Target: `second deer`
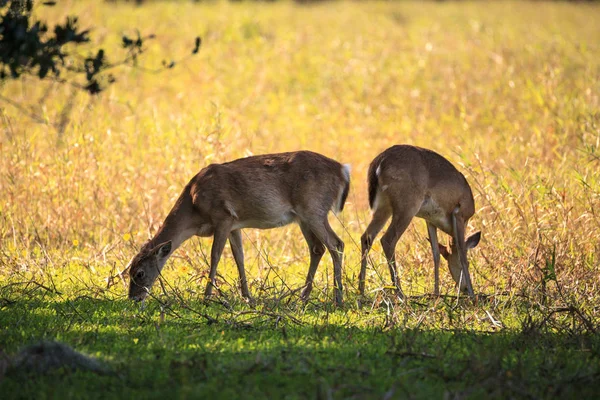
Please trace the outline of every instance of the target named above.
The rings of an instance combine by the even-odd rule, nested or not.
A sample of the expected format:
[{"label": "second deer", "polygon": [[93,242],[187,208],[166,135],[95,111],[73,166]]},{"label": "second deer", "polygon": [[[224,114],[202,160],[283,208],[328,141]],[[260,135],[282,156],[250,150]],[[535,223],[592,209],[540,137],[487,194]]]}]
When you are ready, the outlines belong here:
[{"label": "second deer", "polygon": [[[440,253],[447,259],[451,275],[461,290],[466,289],[472,298],[474,293],[469,272],[467,250],[476,246],[482,233],[478,232],[465,240],[465,229],[469,220],[475,212],[474,201],[471,189],[464,176],[446,159],[433,151],[409,145],[396,145],[386,150],[375,158],[369,166],[368,177],[369,205],[373,211],[373,218],[361,238],[362,259],[359,280],[359,293],[364,296],[367,256],[375,238],[391,216],[392,220],[381,240],[393,283],[399,296],[403,295],[397,272],[395,257],[395,248],[398,241],[414,217],[420,217],[426,220],[434,261],[435,295],[439,295],[439,275]],[[439,245],[437,238],[437,228],[453,237],[449,251],[445,246]]]}]

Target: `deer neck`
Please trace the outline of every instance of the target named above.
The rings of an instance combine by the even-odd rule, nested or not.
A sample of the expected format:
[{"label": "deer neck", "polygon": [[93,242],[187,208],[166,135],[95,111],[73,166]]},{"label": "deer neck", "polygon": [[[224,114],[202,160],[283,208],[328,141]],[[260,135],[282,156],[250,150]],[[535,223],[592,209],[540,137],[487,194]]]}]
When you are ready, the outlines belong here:
[{"label": "deer neck", "polygon": [[150,240],[146,246],[147,249],[151,249],[166,242],[171,241],[171,250],[168,256],[170,255],[187,240],[196,234],[197,229],[194,227],[190,227],[189,222],[189,218],[184,218],[182,214],[172,212],[167,217],[154,237]]}]

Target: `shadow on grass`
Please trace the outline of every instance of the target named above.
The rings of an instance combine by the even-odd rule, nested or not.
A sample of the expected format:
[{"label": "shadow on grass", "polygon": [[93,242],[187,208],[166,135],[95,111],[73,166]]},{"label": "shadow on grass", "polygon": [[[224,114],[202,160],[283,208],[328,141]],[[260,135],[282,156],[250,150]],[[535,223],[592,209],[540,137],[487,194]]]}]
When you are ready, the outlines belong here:
[{"label": "shadow on grass", "polygon": [[130,301],[95,299],[88,296],[65,301],[49,294],[41,298],[14,300],[0,306],[0,343],[6,353],[14,353],[21,346],[44,338],[59,340],[108,364],[115,373],[107,377],[82,372],[68,373],[61,371],[42,377],[21,376],[9,373],[0,383],[0,392],[9,395],[3,398],[64,397],[106,398],[157,397],[259,398],[438,398],[443,396],[480,398],[533,397],[538,398],[592,396],[600,391],[600,339],[597,335],[543,332],[535,329],[526,331],[504,330],[497,333],[485,333],[463,330],[385,328],[360,324],[368,315],[354,311],[329,312],[326,308],[294,313],[296,320],[277,313],[240,306],[228,314],[219,302],[193,303],[194,308],[177,306],[166,309],[154,301],[144,311]]}]

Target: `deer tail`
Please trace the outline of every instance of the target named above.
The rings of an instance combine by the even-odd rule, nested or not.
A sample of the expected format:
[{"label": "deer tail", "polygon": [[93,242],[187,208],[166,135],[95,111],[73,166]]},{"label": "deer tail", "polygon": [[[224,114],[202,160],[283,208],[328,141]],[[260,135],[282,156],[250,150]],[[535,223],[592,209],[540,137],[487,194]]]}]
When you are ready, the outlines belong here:
[{"label": "deer tail", "polygon": [[343,164],[342,167],[343,182],[343,186],[341,189],[334,207],[334,211],[336,214],[342,212],[349,193],[350,183],[350,172],[351,168],[350,164]]}]

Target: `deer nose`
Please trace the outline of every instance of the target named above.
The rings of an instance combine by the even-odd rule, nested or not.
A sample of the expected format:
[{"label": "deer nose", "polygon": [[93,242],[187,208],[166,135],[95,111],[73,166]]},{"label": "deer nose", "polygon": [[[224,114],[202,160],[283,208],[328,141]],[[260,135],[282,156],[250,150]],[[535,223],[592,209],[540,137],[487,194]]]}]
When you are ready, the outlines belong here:
[{"label": "deer nose", "polygon": [[130,295],[129,298],[130,300],[134,300],[134,301],[138,302],[142,301],[144,297],[143,294],[140,294],[136,295]]},{"label": "deer nose", "polygon": [[145,297],[145,293],[143,292],[138,292],[136,293],[132,288],[129,292],[128,297],[131,300],[133,300],[137,302],[141,301]]}]

